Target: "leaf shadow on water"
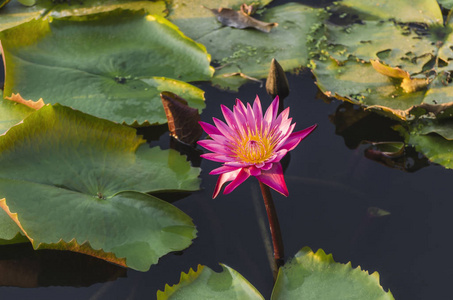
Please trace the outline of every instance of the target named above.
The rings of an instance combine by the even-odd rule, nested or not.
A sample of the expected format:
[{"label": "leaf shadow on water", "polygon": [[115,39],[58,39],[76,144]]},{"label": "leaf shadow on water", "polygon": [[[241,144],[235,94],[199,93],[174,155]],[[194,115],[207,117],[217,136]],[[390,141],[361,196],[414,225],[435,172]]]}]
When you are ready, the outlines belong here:
[{"label": "leaf shadow on water", "polygon": [[26,243],[0,247],[0,286],[31,287],[65,286],[80,287],[86,287],[97,283],[117,280],[119,277],[126,277],[127,269],[90,256],[68,251],[43,250],[37,251],[33,250],[30,244]]}]

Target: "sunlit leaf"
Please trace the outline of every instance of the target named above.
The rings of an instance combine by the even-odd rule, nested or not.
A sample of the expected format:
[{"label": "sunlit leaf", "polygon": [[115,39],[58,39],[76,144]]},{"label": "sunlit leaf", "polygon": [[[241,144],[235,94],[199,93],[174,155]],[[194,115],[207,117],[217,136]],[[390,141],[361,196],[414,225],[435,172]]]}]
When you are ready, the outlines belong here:
[{"label": "sunlit leaf", "polygon": [[0,135],[4,134],[9,128],[23,120],[27,116],[33,112],[34,110],[26,106],[12,101],[6,100],[2,98],[2,90],[0,90]]},{"label": "sunlit leaf", "polygon": [[213,70],[209,65],[209,56],[203,46],[194,42],[186,37],[172,24],[160,17],[122,11],[117,11],[83,18],[61,19],[51,21],[36,20],[3,32],[0,36],[4,52],[6,73],[4,95],[8,96],[17,92],[25,99],[37,100],[41,98],[47,103],[60,103],[99,117],[122,123],[141,125],[160,123],[167,123],[159,95],[162,90],[169,90],[184,97],[191,107],[200,109],[204,107],[203,91],[182,81],[210,80]]},{"label": "sunlit leaf", "polygon": [[263,296],[240,274],[233,269],[225,265],[221,264],[223,270],[219,273],[215,272],[208,267],[199,265],[196,272],[190,269],[188,273],[181,273],[180,282],[172,286],[166,285],[164,291],[157,291],[157,300],[176,299],[187,300],[212,299],[245,300],[243,299],[251,300],[255,299],[260,300],[264,300]]},{"label": "sunlit leaf", "polygon": [[[290,3],[265,10],[259,19],[266,22],[276,22],[280,24],[268,33],[252,30],[246,30],[227,27],[223,27],[209,11],[205,9],[209,14],[198,16],[198,11],[194,16],[183,13],[176,8],[169,15],[170,20],[179,26],[184,33],[206,46],[207,50],[212,56],[213,62],[218,66],[213,80],[214,84],[225,88],[236,89],[249,80],[264,79],[268,74],[272,58],[276,58],[286,72],[305,67],[310,56],[312,44],[318,42],[323,39],[318,32],[323,27],[322,23],[326,15],[323,9],[316,9],[295,3]],[[203,4],[208,7],[213,7],[213,4]]]},{"label": "sunlit leaf", "polygon": [[395,67],[399,67],[410,73],[414,73],[421,72],[424,65],[436,55],[437,49],[435,45],[430,41],[417,35],[409,26],[392,22],[372,21],[364,21],[359,24],[355,23],[350,25],[344,26],[329,24],[327,25],[328,35],[328,43],[336,46],[328,50],[330,55],[337,60],[342,61],[347,61],[350,55],[365,61],[380,59],[388,65]]},{"label": "sunlit leaf", "polygon": [[5,135],[0,136],[0,200],[0,205],[22,229],[37,250],[45,248],[76,251],[105,259],[114,263],[145,271],[163,255],[171,251],[179,251],[190,245],[196,231],[190,218],[174,206],[144,193],[154,191],[195,190],[199,188],[199,169],[191,167],[184,157],[173,150],[150,149],[143,139],[136,135],[135,129],[93,117],[60,105],[47,105],[29,116],[21,123],[9,129]]},{"label": "sunlit leaf", "polygon": [[384,113],[389,116],[399,118],[404,120],[410,119],[412,114],[419,109],[433,112],[437,115],[445,118],[453,115],[453,103],[451,100],[453,96],[453,84],[441,73],[436,77],[424,88],[409,93],[404,91],[402,86],[403,80],[384,75],[379,72],[369,63],[350,59],[343,63],[339,63],[332,59],[327,59],[322,61],[315,61],[313,72],[316,77],[318,86],[326,95],[339,98],[339,99],[363,106],[363,107]]},{"label": "sunlit leaf", "polygon": [[442,13],[436,0],[401,0],[397,1],[391,0],[375,0],[371,1],[353,0],[341,0],[338,4],[347,7],[357,12],[363,17],[374,17],[377,19],[394,19],[400,22],[408,23],[411,22],[415,22],[431,24],[442,24]]},{"label": "sunlit leaf", "polygon": [[271,300],[284,299],[284,300],[297,299],[309,300],[313,299],[334,300],[340,299],[359,300],[375,300],[394,299],[390,291],[385,293],[379,282],[379,276],[377,272],[370,275],[367,271],[360,270],[360,267],[352,268],[351,263],[346,264],[336,263],[333,259],[331,254],[327,255],[321,248],[315,254],[307,246],[295,255],[293,259],[285,264],[279,271],[272,295]]},{"label": "sunlit leaf", "polygon": [[0,31],[13,27],[37,18],[59,18],[71,16],[80,16],[104,12],[112,11],[116,9],[144,10],[148,13],[162,16],[166,16],[166,6],[165,1],[123,0],[95,0],[71,1],[57,3],[51,0],[37,0],[35,5],[27,7],[21,4],[17,1],[13,1],[3,8],[0,12]]}]

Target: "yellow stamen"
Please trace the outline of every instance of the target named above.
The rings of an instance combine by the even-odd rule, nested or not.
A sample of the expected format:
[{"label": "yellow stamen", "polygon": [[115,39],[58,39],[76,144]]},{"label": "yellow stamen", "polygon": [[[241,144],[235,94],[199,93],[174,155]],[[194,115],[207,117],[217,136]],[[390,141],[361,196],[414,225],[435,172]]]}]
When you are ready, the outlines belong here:
[{"label": "yellow stamen", "polygon": [[231,150],[235,153],[237,158],[241,161],[247,163],[253,164],[257,164],[262,163],[266,161],[274,155],[274,150],[276,143],[275,139],[271,134],[270,137],[267,131],[263,132],[258,132],[255,127],[255,132],[251,132],[249,128],[245,134],[245,136],[237,131],[237,137],[231,145]]}]

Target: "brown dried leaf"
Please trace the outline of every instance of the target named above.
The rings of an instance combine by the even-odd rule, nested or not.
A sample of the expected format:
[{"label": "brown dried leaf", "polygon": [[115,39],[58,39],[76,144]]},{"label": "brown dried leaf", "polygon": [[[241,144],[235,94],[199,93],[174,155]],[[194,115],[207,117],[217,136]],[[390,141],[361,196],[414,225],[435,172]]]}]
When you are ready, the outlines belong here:
[{"label": "brown dried leaf", "polygon": [[223,25],[240,29],[249,28],[254,28],[263,32],[269,33],[272,28],[278,25],[278,23],[269,23],[260,21],[248,15],[248,8],[241,8],[241,11],[237,11],[227,8],[212,9],[205,7],[211,11]]},{"label": "brown dried leaf", "polygon": [[167,118],[170,135],[182,142],[190,145],[195,143],[201,137],[202,129],[198,122],[200,121],[200,116],[198,112],[198,109],[192,108],[187,105],[187,101],[175,94],[167,91],[165,91],[160,94],[161,98]]},{"label": "brown dried leaf", "polygon": [[14,102],[20,103],[25,105],[33,109],[37,110],[44,106],[45,104],[42,98],[37,101],[30,100],[26,100],[21,97],[19,93],[17,94],[12,93],[11,97],[5,97],[5,99],[10,100]]},{"label": "brown dried leaf", "polygon": [[429,83],[428,79],[415,78],[411,78],[410,74],[408,72],[401,69],[397,67],[392,67],[384,65],[376,60],[370,60],[373,67],[376,71],[386,76],[399,79],[402,79],[401,88],[407,93],[412,93],[421,90],[426,89]]}]

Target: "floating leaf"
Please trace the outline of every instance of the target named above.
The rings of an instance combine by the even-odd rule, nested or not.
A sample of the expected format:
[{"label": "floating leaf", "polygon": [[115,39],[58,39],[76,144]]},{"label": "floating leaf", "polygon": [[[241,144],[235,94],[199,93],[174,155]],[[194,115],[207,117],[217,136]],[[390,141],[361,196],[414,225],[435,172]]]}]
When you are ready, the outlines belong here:
[{"label": "floating leaf", "polygon": [[46,105],[0,136],[0,200],[0,205],[24,232],[37,250],[46,248],[75,251],[102,258],[109,261],[144,272],[163,255],[171,251],[179,251],[190,245],[196,231],[190,218],[173,205],[143,193],[152,191],[195,190],[199,188],[198,169],[192,168],[188,162],[174,150],[150,149],[143,139],[137,136],[134,129],[90,116],[60,105]]},{"label": "floating leaf", "polygon": [[359,267],[355,269],[351,268],[351,263],[346,264],[336,263],[333,259],[331,254],[327,255],[321,248],[314,254],[310,248],[306,247],[297,253],[293,259],[280,268],[271,299],[274,300],[283,299],[287,300],[294,299],[301,299],[308,300],[312,299],[335,300],[340,299],[361,300],[365,299],[370,300],[377,299],[381,300],[388,299],[394,299],[390,291],[385,293],[379,282],[379,276],[377,271],[370,275],[367,271],[363,271]]},{"label": "floating leaf", "polygon": [[66,2],[54,3],[57,1],[47,0],[37,0],[36,5],[28,7],[21,4],[17,1],[14,1],[3,8],[0,12],[0,31],[17,26],[37,18],[61,18],[71,16],[81,16],[111,11],[118,9],[139,10],[143,10],[150,14],[165,16],[166,6],[165,1],[152,1],[120,0],[89,0]]},{"label": "floating leaf", "polygon": [[250,16],[242,11],[237,11],[227,8],[222,8],[217,9],[213,9],[207,8],[216,16],[218,21],[222,23],[223,25],[231,27],[240,29],[249,28],[254,28],[260,31],[268,33],[274,27],[278,25],[277,23],[263,22],[256,19]]},{"label": "floating leaf", "polygon": [[233,269],[225,265],[221,264],[222,268],[222,272],[216,273],[208,267],[199,265],[196,272],[190,269],[188,273],[181,273],[180,283],[172,286],[166,285],[164,292],[160,291],[157,292],[157,300],[176,299],[186,300],[197,299],[217,299],[240,300],[246,299],[251,300],[255,299],[264,300],[263,296],[240,274]]},{"label": "floating leaf", "polygon": [[[394,300],[391,292],[385,292],[379,282],[379,276],[377,272],[369,275],[367,271],[362,271],[359,267],[353,270],[351,263],[343,264],[334,262],[331,254],[327,255],[321,249],[314,253],[306,246],[296,254],[294,258],[281,267],[272,294],[271,300],[282,299],[286,300],[295,299],[302,299],[306,300],[315,299],[331,300],[343,299],[372,300],[376,299],[383,300],[387,299]],[[177,299],[264,299],[255,288],[238,273],[225,265],[221,265],[224,270],[219,274],[204,266],[199,266],[195,273],[192,269],[186,274],[182,272],[179,284],[173,286],[165,285],[165,292],[157,291],[157,300]]]},{"label": "floating leaf", "polygon": [[175,24],[189,37],[195,40],[205,35],[222,27],[222,26],[213,15],[211,11],[202,8],[205,7],[226,7],[237,10],[244,4],[253,4],[257,7],[262,8],[273,0],[259,0],[255,1],[251,0],[243,1],[245,0],[173,0],[170,4],[168,18],[171,22]]},{"label": "floating leaf", "polygon": [[26,106],[12,101],[6,100],[2,98],[2,90],[0,90],[0,135],[4,134],[9,128],[23,120],[27,116],[33,112],[35,110]]},{"label": "floating leaf", "polygon": [[366,61],[379,59],[383,61],[388,65],[401,68],[410,73],[415,73],[422,72],[423,66],[431,60],[436,54],[438,49],[432,42],[418,35],[409,26],[402,24],[397,24],[391,21],[386,22],[378,21],[364,21],[359,24],[354,24],[343,26],[327,23],[327,31],[328,43],[335,46],[328,49],[329,54],[335,59],[342,62],[347,60],[351,56]]},{"label": "floating leaf", "polygon": [[19,226],[10,218],[6,212],[0,209],[0,245],[4,245],[20,243],[25,243],[29,242],[28,238],[25,236]]},{"label": "floating leaf", "polygon": [[401,0],[397,1],[389,0],[376,0],[372,1],[350,0],[343,0],[337,3],[359,13],[361,17],[374,17],[378,19],[394,19],[399,22],[409,23],[409,22],[433,24],[442,24],[443,18],[442,13],[436,0]]},{"label": "floating leaf", "polygon": [[170,135],[182,142],[190,145],[195,143],[201,136],[203,131],[200,125],[199,126],[200,116],[198,110],[187,106],[187,101],[177,95],[170,92],[162,92],[161,95],[162,102],[166,113]]},{"label": "floating leaf", "polygon": [[[279,26],[274,28],[270,33],[265,33],[254,30],[239,30],[227,27],[220,28],[215,16],[197,15],[180,12],[178,8],[173,8],[169,15],[169,19],[180,27],[182,31],[190,37],[206,46],[208,52],[212,55],[213,61],[218,66],[213,80],[214,84],[224,88],[229,88],[235,90],[241,85],[247,82],[247,78],[262,79],[267,77],[269,70],[269,63],[273,58],[277,59],[285,71],[294,71],[306,66],[310,57],[312,44],[324,39],[320,32],[323,27],[322,23],[326,16],[325,10],[317,9],[295,3],[290,3],[265,10],[260,19],[267,22],[278,21]],[[199,9],[194,5],[187,4],[186,10],[189,6],[194,10]],[[205,4],[205,6],[211,7],[215,4]],[[213,21],[214,25],[207,23]],[[200,29],[206,25],[206,29]]]},{"label": "floating leaf", "polygon": [[[370,63],[362,62],[351,59],[343,63],[339,63],[332,59],[328,59],[324,61],[316,61],[313,65],[314,67],[313,72],[316,77],[318,87],[328,96],[336,97],[342,100],[357,104],[369,109],[386,114],[388,116],[405,120],[413,118],[411,114],[420,114],[431,113],[444,118],[453,116],[453,103],[451,100],[453,96],[453,83],[445,78],[440,74],[436,77],[424,88],[408,93],[403,90],[401,80],[394,80],[386,75],[382,75],[372,67]],[[425,82],[426,78],[421,81]]]},{"label": "floating leaf", "polygon": [[187,38],[172,24],[160,17],[122,11],[110,12],[80,19],[61,19],[52,21],[36,20],[0,33],[0,37],[3,47],[6,73],[4,95],[8,96],[17,92],[25,99],[37,100],[41,98],[47,103],[60,103],[99,117],[122,123],[141,125],[160,123],[167,123],[159,95],[162,90],[169,90],[184,97],[192,107],[199,109],[204,107],[203,91],[180,80],[188,81],[209,80],[214,70],[209,66],[209,57],[204,47]]},{"label": "floating leaf", "polygon": [[445,119],[428,119],[422,118],[408,124],[397,126],[397,130],[405,137],[406,143],[413,145],[417,151],[426,156],[430,161],[441,165],[449,169],[453,169],[453,121],[451,118]]}]

